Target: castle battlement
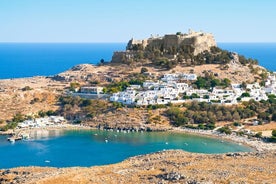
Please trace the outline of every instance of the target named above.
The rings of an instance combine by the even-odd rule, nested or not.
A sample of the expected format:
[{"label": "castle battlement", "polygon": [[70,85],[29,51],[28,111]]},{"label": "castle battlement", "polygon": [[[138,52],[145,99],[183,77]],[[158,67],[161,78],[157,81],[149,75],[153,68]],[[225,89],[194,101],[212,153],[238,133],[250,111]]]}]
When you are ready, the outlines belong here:
[{"label": "castle battlement", "polygon": [[[125,51],[119,52],[115,52],[112,58],[112,62],[122,62],[127,61],[134,58],[139,58],[137,55],[137,51],[145,51],[154,49],[158,49],[165,53],[169,53],[166,51],[173,50],[177,50],[185,48],[189,48],[191,50],[191,54],[196,55],[204,51],[210,51],[210,47],[216,46],[216,42],[213,35],[210,33],[205,33],[201,31],[197,32],[195,31],[189,30],[189,32],[184,34],[179,32],[176,34],[167,34],[163,36],[156,35],[156,36],[151,35],[148,39],[136,40],[132,38],[128,43]],[[172,56],[166,55],[166,57],[170,58]]]},{"label": "castle battlement", "polygon": [[147,39],[139,40],[132,39],[129,41],[126,49],[129,50],[133,50],[133,48],[138,47],[142,47],[142,49],[144,49],[148,46],[155,46],[153,47],[161,46],[165,48],[163,49],[169,49],[169,47],[179,47],[183,45],[187,45],[191,46],[195,48],[194,55],[198,55],[197,54],[202,52],[205,50],[209,50],[211,46],[216,46],[216,43],[214,37],[211,33],[205,33],[201,31],[197,32],[190,29],[188,33],[181,34],[183,33],[177,34],[167,34],[163,36],[159,37],[161,36],[156,37],[151,35],[151,37]]}]

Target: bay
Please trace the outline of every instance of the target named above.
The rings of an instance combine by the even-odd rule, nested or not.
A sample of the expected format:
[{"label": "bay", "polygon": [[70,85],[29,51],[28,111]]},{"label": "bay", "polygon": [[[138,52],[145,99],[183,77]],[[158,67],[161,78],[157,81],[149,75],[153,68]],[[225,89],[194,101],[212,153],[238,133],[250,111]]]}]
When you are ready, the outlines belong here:
[{"label": "bay", "polygon": [[10,143],[6,140],[7,136],[0,136],[0,168],[8,168],[22,166],[46,166],[61,167],[84,166],[89,166],[102,165],[116,163],[133,156],[171,149],[181,149],[190,152],[214,154],[215,153],[238,152],[245,152],[252,151],[252,149],[248,147],[231,142],[221,140],[208,137],[198,136],[183,133],[161,132],[131,132],[129,133],[92,130],[81,130],[53,131],[43,131],[33,132],[34,139],[25,141],[18,141],[13,144]]}]

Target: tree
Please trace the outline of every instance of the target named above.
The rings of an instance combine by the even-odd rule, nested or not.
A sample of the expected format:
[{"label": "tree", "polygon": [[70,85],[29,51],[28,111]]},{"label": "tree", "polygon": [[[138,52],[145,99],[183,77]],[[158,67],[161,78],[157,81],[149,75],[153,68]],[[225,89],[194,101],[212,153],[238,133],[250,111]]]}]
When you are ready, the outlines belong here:
[{"label": "tree", "polygon": [[260,138],[262,137],[262,132],[259,132],[255,134],[255,137]]},{"label": "tree", "polygon": [[245,84],[247,83],[243,81],[241,84],[241,88],[246,89],[247,84]]},{"label": "tree", "polygon": [[189,97],[192,99],[196,98],[200,98],[201,97],[197,94],[195,93],[191,93],[193,94]]},{"label": "tree", "polygon": [[23,122],[25,119],[24,115],[20,114],[22,113],[18,113],[13,117],[12,121],[15,122],[19,123],[17,122]]},{"label": "tree", "polygon": [[230,111],[226,111],[225,113],[225,117],[224,117],[226,121],[231,121],[233,119],[231,114]]},{"label": "tree", "polygon": [[106,94],[107,92],[107,88],[104,87],[103,89],[103,93]]},{"label": "tree", "polygon": [[22,91],[28,91],[33,89],[30,87],[30,86],[26,86],[22,88]]},{"label": "tree", "polygon": [[75,92],[76,92],[77,88],[81,87],[80,86],[80,84],[76,82],[72,82],[71,84],[70,82],[70,86],[69,90]]},{"label": "tree", "polygon": [[272,136],[270,140],[273,142],[276,142],[276,129],[272,131]]},{"label": "tree", "polygon": [[233,125],[237,127],[237,126],[241,126],[242,125],[238,122],[234,122]]},{"label": "tree", "polygon": [[229,127],[222,127],[217,130],[221,133],[230,134],[232,133],[232,132]]},{"label": "tree", "polygon": [[232,116],[234,120],[240,120],[240,116],[238,112],[236,110],[233,114],[233,116]]},{"label": "tree", "polygon": [[231,85],[231,81],[227,78],[225,78],[222,80],[222,84],[221,85],[225,87],[227,87]]},{"label": "tree", "polygon": [[241,96],[242,98],[245,97],[250,97],[250,94],[246,92],[244,94],[243,92]]},{"label": "tree", "polygon": [[199,76],[197,79],[196,83],[195,81],[195,85],[196,85],[198,89],[203,88],[207,87],[206,86],[206,80],[202,77]]},{"label": "tree", "polygon": [[211,81],[211,87],[214,87],[220,85],[220,83],[219,79],[214,79],[212,80]]},{"label": "tree", "polygon": [[142,67],[141,70],[140,74],[141,73],[142,74],[149,71],[148,70],[148,69],[144,67]]},{"label": "tree", "polygon": [[270,114],[265,112],[262,112],[258,114],[258,118],[262,120],[270,121],[271,119],[270,118]]},{"label": "tree", "polygon": [[52,110],[48,110],[46,113],[47,116],[51,116],[56,115],[56,112]]},{"label": "tree", "polygon": [[276,121],[276,113],[273,113],[272,116],[271,120],[274,121]]},{"label": "tree", "polygon": [[207,111],[207,115],[208,117],[210,122],[216,122],[217,120],[215,114],[213,112],[209,111],[208,113]]},{"label": "tree", "polygon": [[276,129],[272,131],[272,136],[276,138]]},{"label": "tree", "polygon": [[45,112],[41,110],[41,111],[38,112],[39,117],[45,117],[46,116],[46,112]]},{"label": "tree", "polygon": [[222,111],[218,111],[216,114],[217,120],[219,121],[223,120],[223,115]]}]

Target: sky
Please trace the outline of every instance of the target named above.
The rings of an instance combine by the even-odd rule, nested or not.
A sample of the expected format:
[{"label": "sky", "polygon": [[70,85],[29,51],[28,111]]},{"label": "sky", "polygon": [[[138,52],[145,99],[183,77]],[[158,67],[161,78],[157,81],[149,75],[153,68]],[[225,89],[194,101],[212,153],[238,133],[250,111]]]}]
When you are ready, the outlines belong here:
[{"label": "sky", "polygon": [[148,38],[152,34],[156,35],[173,34],[179,31],[183,33],[188,32],[188,29],[213,33],[217,42],[276,42],[276,0],[134,0],[28,0],[0,0],[0,42],[127,42],[130,38],[141,39]]}]

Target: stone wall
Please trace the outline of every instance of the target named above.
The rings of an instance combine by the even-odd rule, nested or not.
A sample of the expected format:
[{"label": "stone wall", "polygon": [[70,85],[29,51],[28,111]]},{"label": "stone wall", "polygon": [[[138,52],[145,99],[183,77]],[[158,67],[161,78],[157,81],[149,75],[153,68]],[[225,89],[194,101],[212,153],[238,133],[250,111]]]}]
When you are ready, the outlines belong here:
[{"label": "stone wall", "polygon": [[208,33],[199,32],[189,31],[189,33],[176,35],[177,34],[171,34],[160,37],[155,38],[153,37],[148,39],[140,40],[136,40],[132,39],[128,42],[127,49],[128,50],[132,50],[133,46],[139,44],[144,48],[148,46],[152,47],[159,48],[162,46],[164,49],[168,49],[172,47],[178,48],[182,45],[189,45],[195,48],[194,56],[201,52],[205,50],[209,50],[211,46],[216,46],[216,43],[214,38],[212,34]]},{"label": "stone wall", "polygon": [[162,37],[153,37],[146,39],[141,40],[137,40],[131,39],[128,43],[125,52],[115,52],[112,58],[112,62],[123,62],[133,57],[137,50],[142,49],[142,50],[146,48],[146,47],[155,48],[159,48],[157,49],[163,48],[164,50],[168,50],[172,48],[173,47],[177,49],[178,48],[184,45],[186,46],[190,46],[195,49],[193,54],[196,55],[206,50],[208,50],[209,51],[212,46],[216,46],[216,42],[213,35],[210,33],[196,32],[189,30],[189,33],[181,34],[171,34],[165,35]]}]

